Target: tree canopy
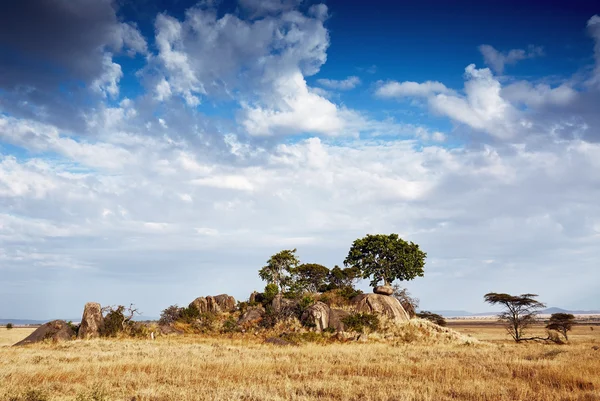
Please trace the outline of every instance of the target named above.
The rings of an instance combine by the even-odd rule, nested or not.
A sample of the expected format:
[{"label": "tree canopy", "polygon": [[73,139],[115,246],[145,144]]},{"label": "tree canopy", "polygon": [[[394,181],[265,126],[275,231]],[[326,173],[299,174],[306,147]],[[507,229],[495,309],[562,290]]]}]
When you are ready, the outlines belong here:
[{"label": "tree canopy", "polygon": [[389,285],[395,280],[406,281],[411,280],[418,276],[423,277],[426,253],[420,250],[417,244],[403,240],[396,234],[386,235],[382,234],[374,235],[369,234],[363,238],[355,240],[344,262],[345,266],[356,268],[361,272],[363,278],[371,278],[370,286],[375,286],[383,280],[384,285]]},{"label": "tree canopy", "polygon": [[552,330],[560,332],[568,342],[568,333],[576,323],[574,314],[564,313],[553,313],[546,327],[548,330]]},{"label": "tree canopy", "polygon": [[259,275],[262,280],[275,284],[282,290],[289,284],[289,275],[300,263],[299,258],[295,255],[296,249],[291,250],[283,250],[270,257],[265,266],[259,270]]},{"label": "tree canopy", "polygon": [[316,292],[323,291],[327,285],[327,281],[330,271],[328,268],[322,265],[314,263],[304,263],[306,264],[301,264],[292,270],[292,278],[294,289],[295,291],[306,292]]},{"label": "tree canopy", "polygon": [[484,301],[493,305],[500,304],[506,309],[499,315],[499,319],[505,322],[506,328],[508,332],[516,342],[527,340],[524,336],[525,330],[534,322],[539,310],[546,306],[535,299],[538,295],[534,294],[522,294],[517,296],[504,293],[492,293],[485,294]]}]

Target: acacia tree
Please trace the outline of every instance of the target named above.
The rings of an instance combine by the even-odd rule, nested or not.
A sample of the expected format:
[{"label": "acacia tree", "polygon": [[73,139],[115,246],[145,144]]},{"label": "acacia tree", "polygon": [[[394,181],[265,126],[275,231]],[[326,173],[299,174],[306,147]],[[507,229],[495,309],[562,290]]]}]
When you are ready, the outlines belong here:
[{"label": "acacia tree", "polygon": [[553,313],[546,327],[548,330],[552,330],[557,331],[563,335],[566,341],[568,341],[568,333],[576,323],[575,318],[573,314],[565,313]]},{"label": "acacia tree", "polygon": [[369,234],[363,238],[355,240],[345,260],[343,265],[357,268],[361,273],[363,278],[371,278],[370,286],[375,286],[382,281],[387,287],[396,279],[403,281],[411,280],[418,276],[422,278],[426,255],[427,254],[419,249],[419,245],[405,241],[396,234],[385,235],[381,234],[375,235]]},{"label": "acacia tree", "polygon": [[505,309],[499,316],[499,320],[504,322],[508,332],[516,342],[527,340],[537,340],[540,338],[525,338],[524,334],[527,328],[533,324],[540,309],[544,308],[546,305],[534,299],[539,295],[533,294],[523,294],[516,296],[503,293],[491,293],[485,294],[484,299],[487,303],[494,305],[498,304],[503,305]]},{"label": "acacia tree", "polygon": [[282,292],[289,283],[289,275],[300,263],[299,258],[295,255],[296,249],[291,250],[283,250],[270,257],[265,266],[259,270],[259,275],[262,280],[277,285]]}]

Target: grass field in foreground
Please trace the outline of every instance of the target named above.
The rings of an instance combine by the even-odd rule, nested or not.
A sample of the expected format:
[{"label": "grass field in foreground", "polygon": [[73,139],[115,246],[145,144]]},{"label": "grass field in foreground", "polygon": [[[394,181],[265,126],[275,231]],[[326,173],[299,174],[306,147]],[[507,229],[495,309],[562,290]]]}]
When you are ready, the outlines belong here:
[{"label": "grass field in foreground", "polygon": [[[592,348],[600,345],[600,327],[579,326],[573,331],[569,345],[515,344],[507,340],[503,328],[492,323],[488,325],[476,324],[460,324],[455,327],[485,341],[472,345],[442,344],[427,345],[411,343],[336,343],[324,345],[312,344],[285,347],[263,344],[261,339],[250,335],[229,338],[196,336],[162,337],[155,340],[97,340],[35,345],[24,347],[0,347],[0,400],[68,400],[87,401],[116,400],[320,400],[494,400],[550,401],[555,400],[600,400],[600,351]],[[0,330],[0,344],[6,344],[6,336],[27,335],[26,329]]]}]

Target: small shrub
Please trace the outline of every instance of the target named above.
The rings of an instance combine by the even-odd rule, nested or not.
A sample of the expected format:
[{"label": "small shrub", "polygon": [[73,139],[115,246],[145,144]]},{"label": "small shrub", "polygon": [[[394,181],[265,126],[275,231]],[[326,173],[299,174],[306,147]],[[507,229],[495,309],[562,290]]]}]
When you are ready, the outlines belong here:
[{"label": "small shrub", "polygon": [[9,330],[14,328],[12,327],[14,327],[12,323],[7,323],[6,325],[6,329]]},{"label": "small shrub", "polygon": [[209,312],[198,314],[198,318],[191,322],[191,325],[195,332],[206,333],[213,331],[215,328],[215,324],[217,319],[217,315],[213,313]]},{"label": "small shrub", "polygon": [[311,296],[310,295],[306,295],[299,301],[298,306],[300,314],[309,307],[313,305],[315,303],[315,299]]},{"label": "small shrub", "polygon": [[342,321],[347,329],[351,331],[363,332],[366,329],[370,331],[377,331],[379,327],[380,323],[378,315],[367,313],[354,313],[342,319]]},{"label": "small shrub", "polygon": [[79,330],[80,326],[80,325],[73,324],[73,322],[72,321],[68,321],[67,324],[67,326],[71,328],[75,333],[76,336]]},{"label": "small shrub", "polygon": [[262,298],[262,302],[263,306],[265,306],[270,305],[275,298],[279,293],[279,289],[277,285],[272,283],[266,285],[264,291]]},{"label": "small shrub", "polygon": [[232,333],[237,332],[239,328],[238,327],[237,322],[233,316],[229,316],[223,323],[222,330],[221,328],[222,333]]},{"label": "small shrub", "polygon": [[444,317],[438,314],[427,311],[423,311],[416,314],[417,317],[428,320],[442,327],[445,327],[447,323]]},{"label": "small shrub", "polygon": [[104,324],[100,334],[104,337],[116,337],[120,333],[124,331],[123,324],[125,320],[124,311],[124,306],[119,306],[114,309],[109,311],[104,317]]},{"label": "small shrub", "polygon": [[200,318],[200,311],[193,303],[186,308],[182,308],[180,314],[179,318],[177,320],[182,322],[185,323],[192,323],[196,320]]},{"label": "small shrub", "polygon": [[182,312],[184,308],[179,307],[176,305],[172,305],[162,311],[159,320],[159,325],[171,325],[181,317]]}]

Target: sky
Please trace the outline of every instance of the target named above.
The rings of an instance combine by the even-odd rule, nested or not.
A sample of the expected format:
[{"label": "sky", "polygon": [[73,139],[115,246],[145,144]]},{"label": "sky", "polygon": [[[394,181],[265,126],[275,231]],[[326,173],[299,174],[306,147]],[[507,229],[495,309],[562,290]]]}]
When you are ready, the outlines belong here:
[{"label": "sky", "polygon": [[[547,305],[573,309],[600,309],[600,7],[592,2],[561,2],[385,1],[215,0],[25,0],[4,4],[0,17],[0,318],[45,319],[79,316],[86,301],[109,305],[134,303],[146,316],[156,316],[170,304],[186,305],[196,297],[227,293],[241,300],[265,286],[256,273],[274,252],[295,248],[302,262],[341,265],[353,241],[367,234],[396,233],[427,251],[424,277],[400,284],[421,300],[421,309],[486,311],[485,292],[534,293]],[[369,292],[367,280],[358,286]]]}]

